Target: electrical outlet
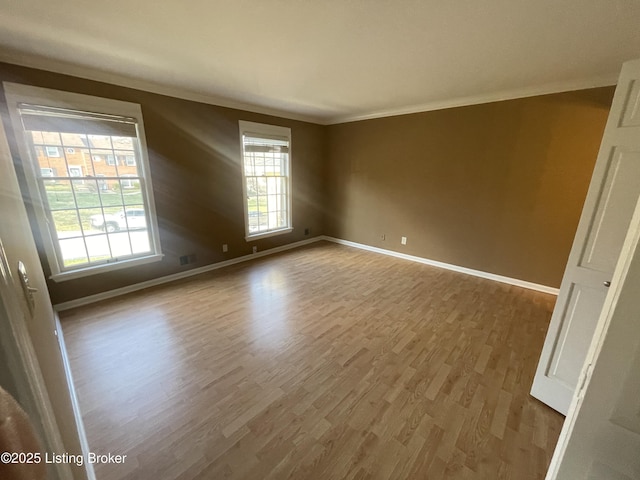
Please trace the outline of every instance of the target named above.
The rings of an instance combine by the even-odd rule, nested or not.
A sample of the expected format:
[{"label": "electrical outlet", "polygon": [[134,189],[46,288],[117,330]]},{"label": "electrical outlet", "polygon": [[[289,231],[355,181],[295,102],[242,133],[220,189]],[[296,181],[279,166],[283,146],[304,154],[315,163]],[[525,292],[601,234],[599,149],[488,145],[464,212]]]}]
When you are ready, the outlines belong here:
[{"label": "electrical outlet", "polygon": [[310,227],[309,229],[308,227],[304,229],[304,235],[307,236],[310,234]]},{"label": "electrical outlet", "polygon": [[383,232],[380,237],[382,241],[385,241],[386,240],[386,236]]},{"label": "electrical outlet", "polygon": [[254,254],[258,252],[258,250],[257,246],[253,246],[253,252]]},{"label": "electrical outlet", "polygon": [[407,243],[407,237],[403,237],[405,236],[401,237],[401,243],[402,245],[406,245]]},{"label": "electrical outlet", "polygon": [[223,244],[222,246],[222,250],[224,253],[228,252],[228,246],[227,244]]}]

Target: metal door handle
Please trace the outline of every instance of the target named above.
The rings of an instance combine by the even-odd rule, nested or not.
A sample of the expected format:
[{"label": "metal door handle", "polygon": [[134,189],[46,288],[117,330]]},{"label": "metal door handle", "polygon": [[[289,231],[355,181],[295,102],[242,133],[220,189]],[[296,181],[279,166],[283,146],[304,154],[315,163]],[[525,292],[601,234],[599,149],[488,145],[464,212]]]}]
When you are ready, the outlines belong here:
[{"label": "metal door handle", "polygon": [[22,261],[18,261],[18,271],[20,283],[22,287],[30,312],[33,315],[35,307],[35,300],[33,294],[37,292],[37,288],[31,287],[29,284],[29,280],[27,272],[26,267]]},{"label": "metal door handle", "polygon": [[604,281],[604,286],[608,288],[609,286],[610,288],[611,283],[610,281]]}]

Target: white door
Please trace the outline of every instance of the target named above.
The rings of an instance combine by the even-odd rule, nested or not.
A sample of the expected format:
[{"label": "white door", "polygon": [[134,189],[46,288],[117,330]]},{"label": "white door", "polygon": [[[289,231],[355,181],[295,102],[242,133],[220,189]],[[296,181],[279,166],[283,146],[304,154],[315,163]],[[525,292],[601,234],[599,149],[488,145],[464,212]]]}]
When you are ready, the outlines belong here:
[{"label": "white door", "polygon": [[[0,239],[0,360],[2,367],[1,386],[11,393],[27,414],[41,442],[42,453],[64,451],[64,447],[38,363],[35,359],[35,352],[25,327],[25,316],[19,301],[15,294],[17,281],[12,274],[10,264],[5,254],[1,237]],[[72,474],[68,465],[59,464],[57,465],[47,465],[47,476],[53,480],[72,480]]]},{"label": "white door", "polygon": [[563,414],[567,413],[605,298],[630,222],[637,201],[640,195],[640,60],[627,63],[623,66],[585,203],[533,383],[531,394]]},{"label": "white door", "polygon": [[[18,401],[26,407],[31,419],[37,423],[47,450],[77,454],[88,451],[81,420],[68,370],[65,366],[66,357],[62,349],[63,343],[58,341],[59,332],[57,319],[53,311],[45,280],[18,185],[4,130],[0,125],[0,239],[3,245],[0,264],[0,345],[8,365],[1,367],[10,369],[15,391],[20,393]],[[52,478],[83,480],[93,477],[92,466],[58,465],[53,467]],[[28,277],[28,286],[22,282],[20,270]]]},{"label": "white door", "polygon": [[575,394],[547,475],[547,480],[636,480],[640,478],[640,250],[640,205],[639,201],[612,281],[612,285],[597,325],[594,337],[588,352],[581,378],[582,386]]}]

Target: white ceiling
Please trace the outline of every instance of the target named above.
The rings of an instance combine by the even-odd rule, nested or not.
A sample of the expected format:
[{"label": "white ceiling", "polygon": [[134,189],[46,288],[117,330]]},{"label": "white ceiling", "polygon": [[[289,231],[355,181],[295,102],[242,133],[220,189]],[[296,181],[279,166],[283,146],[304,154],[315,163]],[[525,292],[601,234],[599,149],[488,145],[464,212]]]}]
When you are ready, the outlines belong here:
[{"label": "white ceiling", "polygon": [[614,84],[623,61],[640,57],[640,0],[199,0],[125,0],[95,1],[67,0],[0,0],[0,60],[52,70],[202,101],[324,123],[330,123],[604,85]]}]

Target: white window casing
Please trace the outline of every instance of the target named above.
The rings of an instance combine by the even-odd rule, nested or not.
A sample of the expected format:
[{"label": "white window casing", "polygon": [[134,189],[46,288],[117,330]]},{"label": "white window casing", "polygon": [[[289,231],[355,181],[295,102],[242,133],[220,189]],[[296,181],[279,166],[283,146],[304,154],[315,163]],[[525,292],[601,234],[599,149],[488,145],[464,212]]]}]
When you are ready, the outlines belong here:
[{"label": "white window casing", "polygon": [[290,233],[293,229],[292,225],[291,152],[291,128],[245,121],[239,121],[241,159],[245,228],[245,240],[250,241],[266,237]]},{"label": "white window casing", "polygon": [[[4,89],[10,115],[25,173],[29,195],[32,199],[37,222],[42,236],[46,255],[53,281],[62,281],[158,261],[162,258],[141,107],[137,104],[127,102],[4,82]],[[110,166],[105,160],[104,150],[110,150],[115,159],[116,139],[126,140],[135,159],[136,175],[118,170],[118,165]],[[59,168],[40,164],[34,138],[56,135],[60,138],[59,158],[48,159]],[[126,217],[119,219],[115,209],[139,208],[146,212],[146,219],[135,229],[129,226]],[[128,199],[120,187],[121,183],[133,185],[132,175],[140,185],[140,192]],[[84,249],[84,261],[67,257],[70,248],[62,249],[63,242],[68,247],[78,246]],[[70,224],[78,227],[78,231],[64,232],[55,225],[65,214]],[[84,145],[79,143],[67,148],[62,139],[73,135],[83,137],[88,144]],[[63,197],[67,203],[61,207],[53,208],[50,198]],[[91,219],[91,227],[87,227],[89,213],[95,210],[102,221]],[[91,138],[100,138],[104,145],[91,147]],[[114,173],[98,172],[103,168],[113,169]],[[48,148],[43,140],[38,148]],[[95,228],[94,223],[101,225],[102,230]],[[113,224],[115,230],[108,229],[108,225]],[[79,201],[81,197],[86,199],[84,204]]]},{"label": "white window casing", "polygon": [[49,157],[56,158],[60,157],[60,152],[58,147],[56,146],[45,146],[46,154]]}]

